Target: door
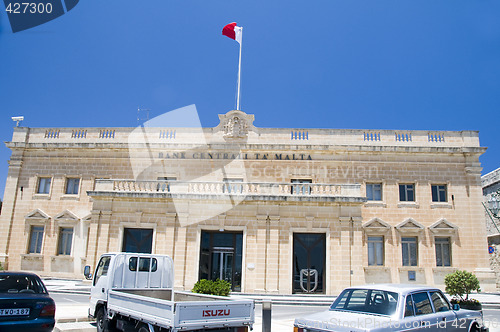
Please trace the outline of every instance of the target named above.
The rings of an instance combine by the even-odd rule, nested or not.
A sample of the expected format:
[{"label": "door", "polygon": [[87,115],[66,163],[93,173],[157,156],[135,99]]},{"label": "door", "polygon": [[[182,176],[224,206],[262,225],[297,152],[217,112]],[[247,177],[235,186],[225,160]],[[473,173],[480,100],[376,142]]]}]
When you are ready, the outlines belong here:
[{"label": "door", "polygon": [[[100,301],[103,302],[107,302],[108,275],[109,266],[111,261],[112,256],[102,256],[96,268],[93,279],[93,286],[91,289],[91,308],[95,308],[96,304]],[[94,314],[94,312],[91,313]]]},{"label": "door", "polygon": [[225,280],[231,283],[231,287],[233,291],[241,291],[242,263],[242,233],[233,232],[207,231],[202,231],[201,238],[200,256],[199,279],[216,280]]},{"label": "door", "polygon": [[225,280],[233,284],[233,268],[234,248],[230,247],[214,247],[212,254],[212,280],[220,279],[221,280]]},{"label": "door", "polygon": [[303,233],[294,233],[293,250],[293,293],[324,293],[325,291],[324,287],[325,259],[326,254],[325,245],[325,234]]}]

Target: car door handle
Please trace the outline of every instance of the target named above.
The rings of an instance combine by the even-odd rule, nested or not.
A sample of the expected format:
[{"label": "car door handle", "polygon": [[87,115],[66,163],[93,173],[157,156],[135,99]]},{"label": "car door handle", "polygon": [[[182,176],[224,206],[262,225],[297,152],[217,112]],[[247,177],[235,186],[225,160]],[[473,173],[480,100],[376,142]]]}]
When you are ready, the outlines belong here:
[{"label": "car door handle", "polygon": [[101,290],[103,294],[105,291],[105,289],[103,288]]}]

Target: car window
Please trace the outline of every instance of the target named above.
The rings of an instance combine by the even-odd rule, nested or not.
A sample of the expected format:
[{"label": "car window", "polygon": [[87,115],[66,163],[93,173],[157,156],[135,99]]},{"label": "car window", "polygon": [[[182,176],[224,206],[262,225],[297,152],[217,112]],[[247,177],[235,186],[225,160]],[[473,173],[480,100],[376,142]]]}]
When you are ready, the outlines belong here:
[{"label": "car window", "polygon": [[37,293],[37,294],[46,292],[44,287],[41,286],[41,281],[39,282],[36,277],[27,275],[0,275],[0,293]]},{"label": "car window", "polygon": [[150,268],[150,264],[151,266],[151,272],[156,272],[157,270],[157,262],[156,258],[153,258],[151,263],[151,258],[147,258],[141,257],[139,260],[139,271],[146,272],[148,272]]},{"label": "car window", "polygon": [[433,312],[427,292],[419,292],[421,293],[416,293],[412,294],[415,309],[415,313],[418,317],[418,315],[423,315],[433,313]]},{"label": "car window", "polygon": [[404,317],[414,316],[414,308],[411,294],[406,297],[405,306],[405,310]]},{"label": "car window", "polygon": [[431,300],[432,300],[435,311],[438,312],[448,311],[451,309],[449,305],[449,304],[441,293],[437,291],[435,291],[430,293],[431,295]]},{"label": "car window", "polygon": [[397,293],[388,291],[367,289],[348,289],[342,293],[332,305],[330,310],[337,310],[354,311],[384,315],[391,315],[395,313],[397,307],[398,297]]},{"label": "car window", "polygon": [[100,277],[102,276],[106,276],[108,272],[109,266],[111,259],[111,257],[109,256],[103,256],[100,260],[99,262],[95,273],[94,284],[95,285]]}]

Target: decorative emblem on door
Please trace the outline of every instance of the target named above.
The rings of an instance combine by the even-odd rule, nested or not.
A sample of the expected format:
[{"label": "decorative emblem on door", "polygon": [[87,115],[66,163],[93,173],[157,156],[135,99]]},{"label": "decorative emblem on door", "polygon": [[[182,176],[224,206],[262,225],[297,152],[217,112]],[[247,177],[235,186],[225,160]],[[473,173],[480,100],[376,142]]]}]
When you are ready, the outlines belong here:
[{"label": "decorative emblem on door", "polygon": [[[318,286],[318,271],[315,269],[301,269],[300,274],[300,286],[303,291],[307,293],[311,293],[315,292]],[[309,284],[310,286],[315,285],[311,288],[307,288],[309,279]]]}]

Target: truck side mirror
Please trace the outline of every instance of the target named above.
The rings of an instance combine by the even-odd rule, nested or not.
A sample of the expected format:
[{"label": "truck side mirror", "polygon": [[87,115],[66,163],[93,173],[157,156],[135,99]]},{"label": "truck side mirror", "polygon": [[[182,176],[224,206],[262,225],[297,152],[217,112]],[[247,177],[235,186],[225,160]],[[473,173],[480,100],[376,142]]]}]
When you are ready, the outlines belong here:
[{"label": "truck side mirror", "polygon": [[458,304],[453,304],[452,310],[453,309],[455,311],[456,311],[460,310],[460,305]]},{"label": "truck side mirror", "polygon": [[84,268],[84,275],[87,280],[88,280],[92,279],[92,275],[90,271],[90,268],[92,268],[88,265],[87,264]]}]

